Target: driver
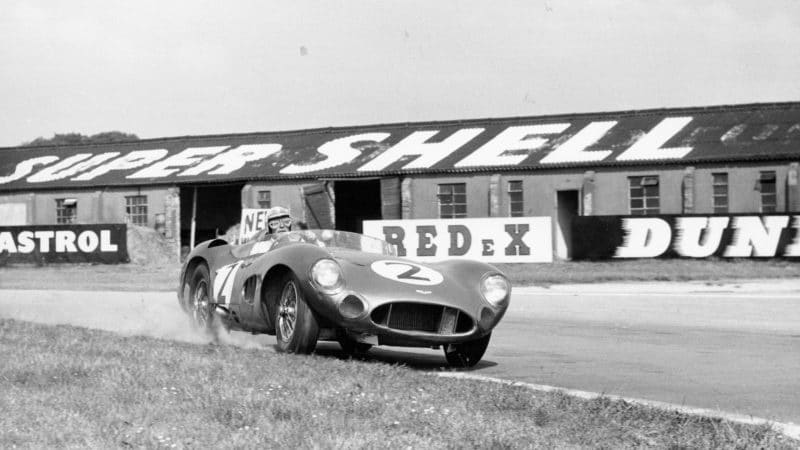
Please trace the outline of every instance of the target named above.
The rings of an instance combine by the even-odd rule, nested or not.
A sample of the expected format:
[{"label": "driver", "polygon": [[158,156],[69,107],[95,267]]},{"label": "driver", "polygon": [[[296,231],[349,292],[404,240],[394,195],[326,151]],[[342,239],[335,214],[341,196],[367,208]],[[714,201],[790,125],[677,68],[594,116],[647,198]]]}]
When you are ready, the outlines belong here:
[{"label": "driver", "polygon": [[276,206],[270,210],[267,216],[267,223],[269,230],[269,234],[273,235],[278,233],[289,232],[292,228],[293,220],[288,209],[280,206]]}]

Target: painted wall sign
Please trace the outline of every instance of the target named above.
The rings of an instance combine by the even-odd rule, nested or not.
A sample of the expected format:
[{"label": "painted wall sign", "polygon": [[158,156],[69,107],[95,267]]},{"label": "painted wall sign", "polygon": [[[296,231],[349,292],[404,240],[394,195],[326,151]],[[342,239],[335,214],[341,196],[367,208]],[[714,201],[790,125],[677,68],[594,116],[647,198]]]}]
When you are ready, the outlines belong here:
[{"label": "painted wall sign", "polygon": [[680,258],[706,258],[711,256],[726,258],[800,258],[800,215],[750,215],[666,216],[590,216],[576,217],[573,222],[572,259]]},{"label": "painted wall sign", "polygon": [[256,209],[244,208],[242,209],[238,241],[242,242],[256,235],[260,231],[267,228],[267,216],[270,210],[271,209]]},{"label": "painted wall sign", "polygon": [[382,239],[395,246],[399,256],[422,261],[431,261],[456,258],[463,258],[495,263],[534,262],[551,262],[553,258],[552,249],[551,217],[524,217],[520,218],[436,219],[363,221],[364,234]]},{"label": "painted wall sign", "polygon": [[157,139],[132,143],[61,147],[35,147],[0,149],[0,191],[60,187],[165,184],[273,178],[308,178],[329,176],[480,170],[491,167],[534,168],[639,164],[666,161],[696,162],[735,159],[800,158],[800,102],[778,105],[756,105],[543,117],[386,125],[255,134]]},{"label": "painted wall sign", "polygon": [[0,263],[85,263],[85,262],[110,264],[128,262],[129,258],[127,250],[127,228],[125,224],[94,224],[92,225],[57,225],[11,226],[0,227]]}]

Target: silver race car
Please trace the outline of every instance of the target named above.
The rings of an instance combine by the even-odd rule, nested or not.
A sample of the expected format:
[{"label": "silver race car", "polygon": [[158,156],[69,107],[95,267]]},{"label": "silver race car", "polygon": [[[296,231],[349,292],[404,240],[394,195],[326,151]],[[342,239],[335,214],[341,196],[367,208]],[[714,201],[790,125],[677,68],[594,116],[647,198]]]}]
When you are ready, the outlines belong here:
[{"label": "silver race car", "polygon": [[310,354],[319,340],[338,341],[345,352],[352,353],[366,352],[374,345],[443,348],[447,363],[457,367],[472,367],[482,358],[490,340],[492,330],[502,318],[509,304],[511,287],[507,277],[491,265],[469,260],[453,260],[424,264],[397,257],[392,246],[381,240],[354,233],[332,230],[307,230],[268,234],[265,230],[244,245],[231,245],[220,239],[206,241],[195,248],[188,256],[182,269],[178,295],[181,306],[196,326],[207,332],[213,332],[217,320],[228,329],[276,335],[278,351]]}]

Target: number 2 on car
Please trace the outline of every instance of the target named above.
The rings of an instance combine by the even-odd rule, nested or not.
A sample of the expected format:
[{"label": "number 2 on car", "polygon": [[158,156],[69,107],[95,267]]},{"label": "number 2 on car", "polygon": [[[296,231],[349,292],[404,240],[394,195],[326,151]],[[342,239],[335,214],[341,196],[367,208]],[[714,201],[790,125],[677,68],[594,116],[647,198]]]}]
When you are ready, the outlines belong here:
[{"label": "number 2 on car", "polygon": [[217,303],[224,303],[227,307],[230,302],[235,276],[243,261],[240,261],[235,263],[224,266],[217,270],[213,287],[214,297]]}]

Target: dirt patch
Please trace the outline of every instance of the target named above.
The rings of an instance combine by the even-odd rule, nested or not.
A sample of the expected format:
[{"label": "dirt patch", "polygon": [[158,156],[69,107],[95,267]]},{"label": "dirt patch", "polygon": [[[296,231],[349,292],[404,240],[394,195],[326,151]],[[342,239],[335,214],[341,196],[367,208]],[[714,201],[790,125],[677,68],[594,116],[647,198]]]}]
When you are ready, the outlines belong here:
[{"label": "dirt patch", "polygon": [[166,239],[160,232],[152,228],[128,224],[127,231],[127,244],[130,262],[137,265],[164,266],[176,264],[178,256],[175,244]]}]

